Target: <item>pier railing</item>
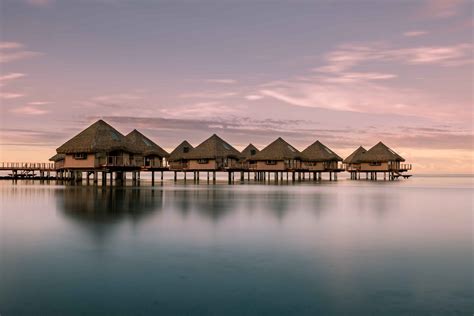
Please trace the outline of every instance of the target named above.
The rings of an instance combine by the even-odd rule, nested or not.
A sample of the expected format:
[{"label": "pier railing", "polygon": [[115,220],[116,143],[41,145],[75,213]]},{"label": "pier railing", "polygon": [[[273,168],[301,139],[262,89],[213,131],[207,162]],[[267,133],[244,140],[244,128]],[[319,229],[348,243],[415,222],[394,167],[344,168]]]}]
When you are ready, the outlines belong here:
[{"label": "pier railing", "polygon": [[411,170],[412,168],[412,164],[401,164],[399,168],[401,170]]},{"label": "pier railing", "polygon": [[55,169],[54,164],[55,163],[43,163],[21,162],[2,162],[0,168],[4,170],[12,170],[16,169],[31,170],[51,170]]}]

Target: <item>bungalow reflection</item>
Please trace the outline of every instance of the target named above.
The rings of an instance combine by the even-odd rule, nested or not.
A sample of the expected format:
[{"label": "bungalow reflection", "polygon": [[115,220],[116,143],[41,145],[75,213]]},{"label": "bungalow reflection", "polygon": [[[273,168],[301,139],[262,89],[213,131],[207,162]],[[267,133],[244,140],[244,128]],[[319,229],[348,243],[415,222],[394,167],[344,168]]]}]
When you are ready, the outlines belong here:
[{"label": "bungalow reflection", "polygon": [[154,189],[150,190],[145,190],[138,188],[116,187],[110,187],[104,188],[85,186],[80,186],[76,187],[68,187],[63,190],[56,190],[56,200],[58,208],[67,216],[76,220],[93,225],[100,223],[114,223],[125,219],[134,221],[135,222],[143,219],[154,212],[163,208],[163,191]]}]

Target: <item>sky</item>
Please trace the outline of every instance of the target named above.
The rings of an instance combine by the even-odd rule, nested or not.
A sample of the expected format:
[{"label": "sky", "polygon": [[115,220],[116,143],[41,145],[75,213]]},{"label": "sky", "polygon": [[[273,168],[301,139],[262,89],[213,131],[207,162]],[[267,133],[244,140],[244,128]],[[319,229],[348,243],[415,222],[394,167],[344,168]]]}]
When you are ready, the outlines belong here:
[{"label": "sky", "polygon": [[453,0],[413,1],[244,1],[58,0],[0,0],[0,161],[44,162],[55,153],[56,148],[98,119],[103,119],[125,134],[136,128],[169,151],[185,139],[196,146],[215,132],[240,150],[250,142],[261,149],[280,136],[301,150],[318,139],[344,158],[361,145],[368,149],[380,140],[402,155],[417,173],[473,173],[473,57],[474,2]]}]

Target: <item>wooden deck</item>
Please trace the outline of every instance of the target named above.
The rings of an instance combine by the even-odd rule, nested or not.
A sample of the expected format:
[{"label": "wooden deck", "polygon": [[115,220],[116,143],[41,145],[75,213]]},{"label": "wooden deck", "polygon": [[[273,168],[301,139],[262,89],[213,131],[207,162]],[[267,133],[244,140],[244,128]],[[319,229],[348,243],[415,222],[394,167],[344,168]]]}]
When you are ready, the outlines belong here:
[{"label": "wooden deck", "polygon": [[[224,167],[217,170],[193,170],[187,169],[175,170],[171,169],[167,166],[128,166],[106,165],[95,168],[78,168],[74,169],[60,168],[55,169],[55,163],[8,162],[4,162],[0,164],[0,171],[7,171],[7,175],[0,176],[0,179],[30,179],[53,180],[82,181],[85,173],[84,179],[95,183],[102,182],[103,185],[109,182],[112,184],[113,180],[118,180],[123,181],[127,179],[127,174],[131,174],[132,181],[140,181],[140,177],[141,173],[147,173],[151,175],[152,184],[154,183],[156,173],[159,173],[160,180],[163,181],[165,172],[173,172],[173,180],[188,180],[188,175],[191,174],[189,180],[199,181],[203,172],[205,176],[203,179],[215,182],[217,177],[216,173],[227,173],[228,182],[233,184],[236,180],[245,181],[250,181],[265,182],[269,181],[280,182],[289,181],[293,182],[300,181],[322,181],[323,177],[330,181],[337,181],[338,174],[346,171],[350,173],[350,179],[355,180],[377,180],[379,174],[383,174],[383,180],[408,179],[413,175],[403,173],[411,169],[411,165],[401,166],[403,169],[387,171],[376,171],[346,170],[342,168],[327,170],[289,169],[283,170],[265,170],[249,169],[234,165],[228,168]],[[361,178],[361,173],[366,176]]]}]

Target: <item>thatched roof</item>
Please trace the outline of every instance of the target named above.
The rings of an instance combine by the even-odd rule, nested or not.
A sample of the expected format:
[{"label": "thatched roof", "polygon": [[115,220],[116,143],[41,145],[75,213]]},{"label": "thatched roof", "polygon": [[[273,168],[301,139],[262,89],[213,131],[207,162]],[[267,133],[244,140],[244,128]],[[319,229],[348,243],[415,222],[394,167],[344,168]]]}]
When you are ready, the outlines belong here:
[{"label": "thatched roof", "polygon": [[252,157],[252,160],[285,160],[296,159],[300,157],[300,152],[280,137]]},{"label": "thatched roof", "polygon": [[125,136],[104,121],[103,120],[99,120],[62,145],[57,149],[57,153],[63,154],[78,153],[88,153],[109,152],[117,150],[122,150],[138,154],[139,150],[129,143]]},{"label": "thatched roof", "polygon": [[381,142],[380,142],[374,146],[366,152],[358,157],[357,162],[376,162],[399,161],[405,161],[405,159]]},{"label": "thatched roof", "polygon": [[241,153],[242,156],[246,159],[252,158],[255,154],[259,152],[259,151],[253,144],[249,144]]},{"label": "thatched roof", "polygon": [[361,146],[357,149],[342,162],[347,163],[357,163],[360,156],[366,152],[367,150]]},{"label": "thatched roof", "polygon": [[65,159],[65,154],[56,154],[50,158],[49,157],[49,161],[53,161],[55,162],[60,161]]},{"label": "thatched roof", "polygon": [[301,152],[301,159],[305,161],[342,161],[342,158],[319,141],[316,141]]},{"label": "thatched roof", "polygon": [[231,157],[239,158],[243,155],[233,147],[214,133],[212,136],[203,142],[191,151],[189,155],[189,159],[211,159]]},{"label": "thatched roof", "polygon": [[154,155],[161,157],[168,157],[169,155],[167,152],[154,142],[145,136],[140,132],[135,129],[125,136],[129,142],[131,142],[135,147],[139,149],[141,154],[145,156]]},{"label": "thatched roof", "polygon": [[173,161],[177,161],[185,159],[188,159],[189,152],[193,151],[193,146],[188,142],[185,140],[173,150],[170,154],[168,158],[168,161],[172,162]]}]

